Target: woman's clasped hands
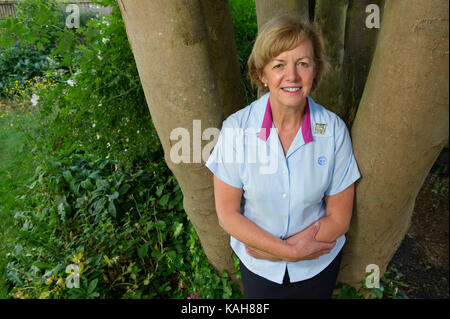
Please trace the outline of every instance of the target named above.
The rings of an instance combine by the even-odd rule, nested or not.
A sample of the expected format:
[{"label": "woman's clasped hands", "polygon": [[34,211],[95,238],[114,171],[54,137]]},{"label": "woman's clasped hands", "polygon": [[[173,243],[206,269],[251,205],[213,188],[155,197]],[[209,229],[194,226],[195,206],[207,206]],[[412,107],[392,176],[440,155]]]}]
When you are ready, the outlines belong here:
[{"label": "woman's clasped hands", "polygon": [[328,242],[317,241],[315,237],[320,228],[320,221],[317,221],[302,231],[293,235],[287,239],[283,240],[283,244],[288,246],[288,255],[284,256],[279,256],[268,253],[245,244],[247,254],[258,259],[266,259],[272,261],[283,261],[295,262],[303,260],[312,260],[330,252],[336,244],[336,241]]}]

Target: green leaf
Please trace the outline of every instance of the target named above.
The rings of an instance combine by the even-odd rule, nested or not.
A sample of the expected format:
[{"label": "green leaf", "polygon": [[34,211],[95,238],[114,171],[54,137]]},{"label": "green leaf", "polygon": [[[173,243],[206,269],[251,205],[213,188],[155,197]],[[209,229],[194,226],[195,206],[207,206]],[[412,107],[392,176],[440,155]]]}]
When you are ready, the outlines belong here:
[{"label": "green leaf", "polygon": [[157,258],[162,254],[157,250],[152,250],[151,255],[152,258]]},{"label": "green leaf", "polygon": [[100,174],[100,172],[101,171],[97,170],[93,172],[89,175],[90,180],[91,179],[97,180],[100,176],[99,172]]},{"label": "green leaf", "polygon": [[114,200],[118,198],[119,196],[119,192],[115,191],[117,192],[115,192],[111,195],[108,195],[106,196],[112,200]]},{"label": "green leaf", "polygon": [[170,196],[169,194],[165,194],[159,201],[159,204],[162,206],[166,206],[168,202]]},{"label": "green leaf", "polygon": [[339,298],[346,299],[361,299],[362,297],[358,295],[356,288],[348,285],[343,285],[339,294]]},{"label": "green leaf", "polygon": [[81,187],[87,190],[90,190],[94,189],[94,185],[91,182],[89,178],[81,182]]},{"label": "green leaf", "polygon": [[180,234],[183,228],[183,224],[182,223],[178,223],[175,229],[175,231],[173,235],[174,238],[177,238]]},{"label": "green leaf", "polygon": [[87,290],[87,294],[90,295],[92,294],[90,293],[93,293],[97,285],[98,281],[97,277],[96,279],[95,279],[91,281]]},{"label": "green leaf", "polygon": [[382,299],[383,297],[383,291],[382,291],[379,289],[373,288],[371,294],[371,298]]},{"label": "green leaf", "polygon": [[161,186],[157,186],[157,189],[156,194],[159,198],[160,197],[164,188],[164,185],[159,185]]},{"label": "green leaf", "polygon": [[66,170],[66,172],[65,170],[62,174],[65,179],[67,182],[71,182],[73,180],[73,176],[72,176],[71,172]]},{"label": "green leaf", "polygon": [[65,200],[58,205],[58,213],[62,216],[69,217],[71,213],[72,212],[71,207]]},{"label": "green leaf", "polygon": [[99,293],[97,292],[92,292],[94,293],[90,293],[89,296],[89,297],[94,298],[95,298],[99,297]]},{"label": "green leaf", "polygon": [[170,252],[166,252],[168,253],[166,254],[168,258],[172,261],[174,261],[177,255],[176,251],[172,250],[168,251]]},{"label": "green leaf", "polygon": [[114,217],[116,217],[117,211],[116,213],[116,208],[113,201],[110,201],[108,207],[108,212]]},{"label": "green leaf", "polygon": [[146,243],[141,246],[138,250],[138,253],[139,257],[143,258],[147,255],[149,247],[151,243],[152,242],[148,241]]},{"label": "green leaf", "polygon": [[37,262],[33,264],[35,266],[39,268],[40,269],[52,269],[53,267],[53,266],[47,263],[41,262]]},{"label": "green leaf", "polygon": [[78,196],[80,196],[80,193],[81,183],[78,182],[74,179],[70,181],[70,188],[72,192]]},{"label": "green leaf", "polygon": [[179,202],[175,199],[173,199],[169,202],[168,207],[169,209],[173,209],[178,203]]},{"label": "green leaf", "polygon": [[156,223],[156,227],[161,230],[165,229],[166,225],[167,224],[163,221],[161,220]]},{"label": "green leaf", "polygon": [[100,198],[94,202],[92,207],[94,208],[94,212],[93,212],[95,215],[101,212],[105,207],[106,202],[107,202],[106,198]]},{"label": "green leaf", "polygon": [[119,190],[120,195],[123,195],[130,189],[131,185],[127,184],[125,184],[121,186]]},{"label": "green leaf", "polygon": [[109,188],[110,185],[108,181],[104,179],[97,179],[96,182],[96,186],[99,187]]}]

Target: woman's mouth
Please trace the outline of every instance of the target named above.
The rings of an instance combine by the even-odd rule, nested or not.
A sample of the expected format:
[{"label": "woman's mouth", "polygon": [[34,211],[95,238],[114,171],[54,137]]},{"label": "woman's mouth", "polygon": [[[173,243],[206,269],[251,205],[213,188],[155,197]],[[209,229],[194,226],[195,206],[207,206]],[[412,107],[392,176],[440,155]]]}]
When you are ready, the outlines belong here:
[{"label": "woman's mouth", "polygon": [[290,94],[295,94],[299,92],[303,88],[301,87],[284,87],[280,89],[282,90],[282,91],[287,93]]}]

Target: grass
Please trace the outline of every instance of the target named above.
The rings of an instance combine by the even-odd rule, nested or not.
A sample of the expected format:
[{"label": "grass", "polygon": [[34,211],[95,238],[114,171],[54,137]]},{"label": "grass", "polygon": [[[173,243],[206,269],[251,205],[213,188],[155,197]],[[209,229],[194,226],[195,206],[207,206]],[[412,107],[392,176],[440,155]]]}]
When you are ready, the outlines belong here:
[{"label": "grass", "polygon": [[14,244],[15,239],[19,231],[14,223],[14,213],[22,208],[18,198],[23,195],[26,186],[28,181],[33,175],[35,167],[33,161],[33,157],[30,150],[32,146],[27,141],[27,137],[23,132],[23,128],[31,128],[33,123],[33,114],[23,110],[13,109],[4,102],[0,102],[0,222],[0,299],[10,298],[8,295],[9,289],[6,278],[6,267],[7,261],[6,254],[11,250],[10,246]]}]

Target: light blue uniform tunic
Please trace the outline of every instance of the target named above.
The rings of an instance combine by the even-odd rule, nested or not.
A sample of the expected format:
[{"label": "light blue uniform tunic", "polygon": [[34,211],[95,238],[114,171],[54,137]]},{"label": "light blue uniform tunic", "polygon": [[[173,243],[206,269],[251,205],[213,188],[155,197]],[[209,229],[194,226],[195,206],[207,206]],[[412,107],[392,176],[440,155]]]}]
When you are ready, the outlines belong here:
[{"label": "light blue uniform tunic", "polygon": [[[350,135],[345,124],[337,115],[318,104],[308,97],[305,112],[305,117],[302,125],[285,155],[271,117],[269,98],[269,92],[251,104],[228,117],[223,123],[216,146],[205,164],[220,180],[234,187],[243,189],[242,214],[264,230],[280,238],[285,239],[303,230],[326,215],[325,195],[334,195],[344,190],[356,181],[360,175],[353,153]],[[293,262],[282,261],[278,262],[255,258],[247,254],[244,244],[231,236],[230,243],[235,253],[249,270],[267,279],[281,284],[287,267],[290,281],[295,282],[308,279],[318,274],[329,265],[345,244],[345,234],[336,240],[336,244],[330,253],[323,255],[316,259]]]}]

